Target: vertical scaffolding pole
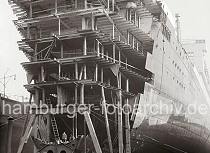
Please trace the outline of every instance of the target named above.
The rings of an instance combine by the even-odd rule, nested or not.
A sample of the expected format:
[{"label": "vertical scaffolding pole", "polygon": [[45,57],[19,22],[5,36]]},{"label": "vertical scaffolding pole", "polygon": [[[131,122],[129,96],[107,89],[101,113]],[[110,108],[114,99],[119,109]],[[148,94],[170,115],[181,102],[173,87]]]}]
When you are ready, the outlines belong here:
[{"label": "vertical scaffolding pole", "polygon": [[121,65],[121,54],[120,49],[118,53],[119,59],[119,65]]},{"label": "vertical scaffolding pole", "polygon": [[113,22],[112,27],[112,39],[115,39],[115,26]]},{"label": "vertical scaffolding pole", "polygon": [[131,149],[130,134],[130,126],[129,113],[130,109],[129,111],[129,101],[127,97],[125,102],[127,106],[126,110],[125,119],[125,123],[126,133],[125,131],[126,136],[125,139],[126,137],[125,143],[126,141],[126,153],[131,153]]},{"label": "vertical scaffolding pole", "polygon": [[32,6],[32,2],[30,2],[29,6],[30,4],[29,8],[30,6],[29,11],[29,17],[32,18],[33,9]]},{"label": "vertical scaffolding pole", "polygon": [[[130,109],[129,104],[129,100],[127,97],[125,103],[127,107],[126,108],[125,121],[126,135],[126,141],[125,139],[126,145],[126,153],[131,153],[131,149],[130,134],[130,125],[129,112],[130,114],[129,110],[130,112],[129,107]],[[126,92],[129,92],[129,80],[130,79],[126,78]]]},{"label": "vertical scaffolding pole", "polygon": [[129,31],[127,29],[127,44],[131,43],[130,42],[130,40]]},{"label": "vertical scaffolding pole", "polygon": [[58,18],[58,34],[60,37],[61,33],[61,20],[59,16]]},{"label": "vertical scaffolding pole", "polygon": [[110,8],[110,2],[109,1],[111,0],[107,0],[107,9],[109,12]]},{"label": "vertical scaffolding pole", "polygon": [[112,1],[112,10],[114,13],[114,5],[115,1],[113,0]]},{"label": "vertical scaffolding pole", "polygon": [[83,55],[87,55],[87,40],[86,36],[84,36],[83,45]]},{"label": "vertical scaffolding pole", "polygon": [[114,44],[113,47],[113,61],[115,64],[115,60],[116,56],[115,58],[116,51],[116,48]]},{"label": "vertical scaffolding pole", "polygon": [[102,58],[104,58],[104,46],[102,46],[102,52],[101,55],[102,53]]},{"label": "vertical scaffolding pole", "polygon": [[[76,84],[75,86],[75,93],[74,97],[75,101],[75,105],[79,104],[78,103],[78,92],[77,94],[78,90],[78,86]],[[75,129],[74,127],[75,131],[74,133],[76,134],[74,134],[76,139],[78,134],[77,133],[77,125],[78,127],[77,122],[77,112],[76,112],[74,121],[75,125]]]},{"label": "vertical scaffolding pole", "polygon": [[132,47],[134,50],[135,44],[135,38],[132,34]]},{"label": "vertical scaffolding pole", "polygon": [[136,46],[138,52],[139,48],[139,43],[137,41],[137,48]]},{"label": "vertical scaffolding pole", "polygon": [[61,41],[61,58],[64,58],[64,52],[63,43]]},{"label": "vertical scaffolding pole", "polygon": [[78,80],[78,64],[79,63],[75,62],[75,79]]},{"label": "vertical scaffolding pole", "polygon": [[34,61],[37,61],[37,52],[38,46],[37,42],[35,42],[35,46],[34,53],[35,57],[34,55]]},{"label": "vertical scaffolding pole", "polygon": [[81,84],[80,91],[80,104],[84,104],[84,84]]},{"label": "vertical scaffolding pole", "polygon": [[138,16],[138,26],[140,29],[140,16]]},{"label": "vertical scaffolding pole", "polygon": [[104,77],[103,79],[103,75],[104,71],[102,67],[101,69],[101,81],[103,84]]},{"label": "vertical scaffolding pole", "polygon": [[121,83],[121,74],[119,71],[118,78],[118,89],[119,87],[118,96],[118,106],[117,104],[118,108],[118,141],[119,149],[119,153],[123,153],[123,129],[122,114],[122,98]]},{"label": "vertical scaffolding pole", "polygon": [[101,55],[100,54],[100,50],[99,41],[97,40],[96,46],[97,56]]},{"label": "vertical scaffolding pole", "polygon": [[58,66],[58,75],[60,81],[61,78],[61,63],[59,61]]},{"label": "vertical scaffolding pole", "polygon": [[41,80],[42,82],[45,81],[45,70],[43,64],[41,67]]},{"label": "vertical scaffolding pole", "polygon": [[98,64],[96,62],[95,69],[95,81],[98,81]]},{"label": "vertical scaffolding pole", "polygon": [[55,0],[55,14],[57,14],[57,0]]},{"label": "vertical scaffolding pole", "polygon": [[77,8],[77,0],[75,0],[75,8]]},{"label": "vertical scaffolding pole", "polygon": [[84,78],[86,81],[87,77],[87,66],[88,65],[84,64]]},{"label": "vertical scaffolding pole", "polygon": [[95,27],[95,18],[92,12],[91,15],[91,29],[94,30],[96,29],[94,29]]}]

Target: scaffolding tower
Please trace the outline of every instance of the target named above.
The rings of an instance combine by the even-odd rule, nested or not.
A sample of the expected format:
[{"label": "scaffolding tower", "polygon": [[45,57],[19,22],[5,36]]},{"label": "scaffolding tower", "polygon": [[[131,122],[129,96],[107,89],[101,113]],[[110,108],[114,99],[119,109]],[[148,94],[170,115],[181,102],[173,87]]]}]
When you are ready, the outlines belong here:
[{"label": "scaffolding tower", "polygon": [[[135,109],[134,105],[138,103],[139,95],[144,92],[144,86],[145,82],[151,83],[153,80],[153,74],[145,68],[147,52],[152,53],[153,45],[153,41],[145,25],[154,19],[153,14],[145,6],[149,1],[131,0],[9,0],[10,5],[18,18],[14,23],[22,36],[22,40],[18,42],[19,49],[25,53],[30,62],[21,63],[27,73],[27,78],[28,84],[24,86],[30,92],[36,105],[47,104],[53,110],[57,108],[59,113],[43,115],[40,108],[38,112],[31,114],[19,146],[18,153],[22,152],[24,145],[31,134],[35,143],[34,152],[50,151],[55,152],[59,145],[66,145],[71,144],[72,153],[77,151],[84,152],[90,151],[98,153],[106,152],[109,153],[122,152],[131,153],[132,151],[130,137],[130,133],[135,116]],[[64,133],[72,138],[66,142],[62,141],[61,135]],[[47,151],[46,145],[51,145]],[[40,147],[41,142],[46,146]],[[80,105],[84,106],[81,112]],[[125,106],[131,106],[130,110]],[[38,139],[42,141],[38,143]]]}]

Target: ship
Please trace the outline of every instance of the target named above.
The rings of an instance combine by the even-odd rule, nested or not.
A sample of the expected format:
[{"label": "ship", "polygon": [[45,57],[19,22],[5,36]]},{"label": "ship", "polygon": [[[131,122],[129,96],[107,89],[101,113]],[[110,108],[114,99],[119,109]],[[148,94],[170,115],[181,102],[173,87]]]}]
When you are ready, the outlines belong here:
[{"label": "ship", "polygon": [[[29,60],[21,64],[27,73],[27,82],[25,86],[31,97],[29,103],[37,105],[38,109],[33,108],[28,112],[25,126],[17,147],[13,149],[13,153],[80,153],[84,152],[93,153],[195,153],[210,153],[210,147],[210,123],[209,119],[210,95],[209,76],[206,64],[203,58],[206,51],[205,40],[194,40],[182,42],[180,28],[179,15],[174,19],[163,0],[9,0],[12,9],[17,18],[14,23],[23,39],[18,42],[19,48]],[[192,104],[199,108],[205,105],[206,113],[195,112],[191,114],[189,108]],[[27,149],[27,144],[32,144],[34,149]],[[50,111],[46,114],[42,114],[47,107]],[[45,103],[45,108],[41,107]],[[150,108],[145,110],[145,106]],[[163,104],[165,108],[161,109]]]}]

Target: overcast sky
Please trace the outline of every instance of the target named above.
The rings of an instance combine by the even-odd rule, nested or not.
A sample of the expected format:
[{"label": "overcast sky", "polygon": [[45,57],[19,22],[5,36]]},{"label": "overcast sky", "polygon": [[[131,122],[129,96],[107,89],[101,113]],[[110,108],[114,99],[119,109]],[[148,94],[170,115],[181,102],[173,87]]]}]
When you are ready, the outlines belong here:
[{"label": "overcast sky", "polygon": [[[23,70],[20,63],[27,60],[22,52],[18,50],[17,44],[16,42],[21,39],[12,21],[14,17],[10,8],[6,0],[0,0],[0,22],[1,20],[0,28],[0,32],[1,36],[0,41],[0,77],[1,79],[6,71],[8,75],[17,74],[16,80],[10,79],[7,85],[6,91],[8,95],[12,95],[22,96],[28,96],[27,91],[23,88],[23,84],[26,84],[25,72]],[[210,46],[210,0],[165,0],[173,14],[179,13],[181,17],[181,21],[182,39],[205,39],[207,43],[207,51]],[[3,87],[0,83],[0,92],[3,92]],[[210,60],[210,53],[208,53],[208,59]],[[4,80],[0,79],[1,83]],[[210,61],[207,63],[210,65]]]}]

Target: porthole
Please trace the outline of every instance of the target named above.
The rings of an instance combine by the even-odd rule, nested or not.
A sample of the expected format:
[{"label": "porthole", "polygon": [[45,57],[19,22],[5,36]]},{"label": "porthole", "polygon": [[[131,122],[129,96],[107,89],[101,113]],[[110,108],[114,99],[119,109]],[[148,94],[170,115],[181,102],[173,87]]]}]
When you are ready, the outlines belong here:
[{"label": "porthole", "polygon": [[47,153],[53,153],[53,151],[52,150],[48,150]]},{"label": "porthole", "polygon": [[63,150],[59,153],[67,153],[65,152],[67,151]]}]

